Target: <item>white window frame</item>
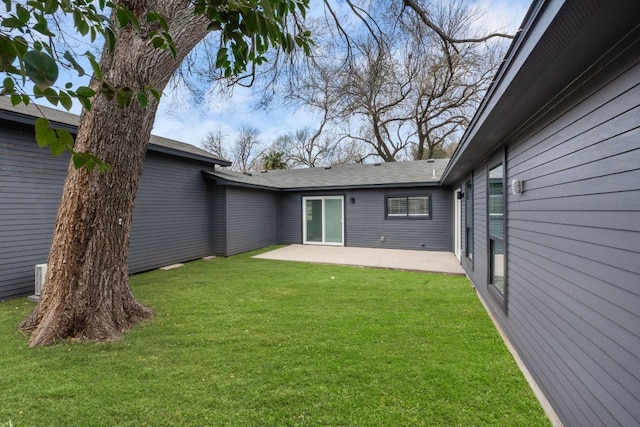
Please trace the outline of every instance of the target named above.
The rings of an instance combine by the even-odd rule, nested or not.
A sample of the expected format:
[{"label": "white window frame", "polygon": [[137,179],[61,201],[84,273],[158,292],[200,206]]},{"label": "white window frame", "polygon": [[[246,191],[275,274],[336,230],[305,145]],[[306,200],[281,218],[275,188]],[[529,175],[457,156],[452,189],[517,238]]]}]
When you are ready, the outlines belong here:
[{"label": "white window frame", "polygon": [[[302,213],[303,237],[302,235],[303,244],[315,245],[338,246],[344,246],[345,235],[344,224],[344,211],[345,209],[344,196],[302,196]],[[325,200],[341,200],[341,243],[333,242],[326,242],[326,232],[325,221],[326,217],[325,210]],[[308,200],[322,200],[322,241],[320,242],[307,240],[307,212],[306,205]]]}]

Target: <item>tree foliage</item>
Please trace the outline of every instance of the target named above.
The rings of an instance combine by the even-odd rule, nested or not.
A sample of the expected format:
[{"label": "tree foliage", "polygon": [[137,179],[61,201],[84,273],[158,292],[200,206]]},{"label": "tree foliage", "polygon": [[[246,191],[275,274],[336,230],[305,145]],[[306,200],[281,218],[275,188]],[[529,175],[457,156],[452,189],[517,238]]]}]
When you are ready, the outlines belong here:
[{"label": "tree foliage", "polygon": [[285,157],[285,153],[280,151],[271,150],[262,156],[262,161],[264,170],[278,170],[287,169],[287,164],[284,159]]},{"label": "tree foliage", "polygon": [[[3,0],[5,12],[0,23],[0,73],[4,75],[0,89],[0,95],[9,96],[13,105],[28,104],[34,99],[45,98],[50,104],[71,110],[74,98],[87,110],[91,109],[92,98],[98,94],[124,108],[134,101],[144,108],[152,97],[158,103],[162,92],[149,83],[138,88],[117,84],[103,75],[98,58],[90,51],[76,53],[65,44],[60,22],[71,21],[75,32],[89,43],[104,41],[106,51],[112,51],[121,29],[130,26],[139,32],[146,32],[145,37],[156,48],[169,50],[175,59],[177,52],[167,21],[161,12],[150,7],[143,13],[139,10],[131,10],[126,2],[106,0],[85,0],[81,1],[57,0],[19,2],[10,0]],[[234,0],[226,1],[208,0],[195,3],[192,8],[193,16],[203,16],[210,21],[208,30],[219,35],[215,51],[215,67],[226,77],[238,75],[266,61],[266,53],[274,47],[288,54],[298,48],[308,53],[312,44],[309,31],[298,26],[289,31],[288,17],[294,16],[305,17],[309,0]],[[53,128],[45,116],[36,123],[36,140],[41,147],[49,147],[52,154],[57,156],[64,152],[71,152],[74,166],[107,170],[110,166],[93,155],[75,150],[73,136],[64,129]],[[90,86],[78,85],[72,80],[59,85],[58,78],[62,69],[73,70],[79,78],[88,73],[99,84]]]}]

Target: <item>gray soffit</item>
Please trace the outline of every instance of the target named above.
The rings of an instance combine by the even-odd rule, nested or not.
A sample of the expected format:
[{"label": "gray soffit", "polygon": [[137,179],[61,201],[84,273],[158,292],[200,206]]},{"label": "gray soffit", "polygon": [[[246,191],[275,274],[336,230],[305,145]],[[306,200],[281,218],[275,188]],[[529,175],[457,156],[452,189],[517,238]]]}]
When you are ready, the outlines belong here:
[{"label": "gray soffit", "polygon": [[[45,116],[53,125],[64,129],[72,133],[76,133],[80,118],[78,115],[31,103],[28,107],[23,104],[12,106],[9,98],[0,96],[0,120],[4,120],[19,123],[33,125],[37,118]],[[153,135],[151,135],[148,148],[151,151],[202,161],[216,165],[229,166],[231,163],[193,145]]]},{"label": "gray soffit", "polygon": [[549,0],[535,0],[531,6],[516,38],[513,42],[485,97],[465,133],[442,179],[443,184],[451,185],[465,178],[475,166],[487,158],[499,148],[523,132],[562,97],[565,90],[612,46],[638,24],[637,18],[640,14],[640,2],[636,0],[612,0],[605,2]]},{"label": "gray soffit", "polygon": [[290,169],[260,172],[253,172],[249,174],[220,169],[213,171],[202,171],[207,177],[214,180],[220,184],[286,191],[295,191],[317,189],[332,190],[350,188],[410,187],[421,186],[436,186],[440,185],[440,179],[449,159],[436,159],[419,161],[348,165],[340,166],[297,169]]}]

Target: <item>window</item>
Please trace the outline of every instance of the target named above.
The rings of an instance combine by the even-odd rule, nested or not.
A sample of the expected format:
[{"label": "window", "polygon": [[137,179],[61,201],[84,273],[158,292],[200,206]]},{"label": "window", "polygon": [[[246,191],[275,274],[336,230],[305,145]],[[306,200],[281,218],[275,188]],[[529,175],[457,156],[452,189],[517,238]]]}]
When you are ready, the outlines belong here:
[{"label": "window", "polygon": [[465,203],[465,255],[469,260],[473,260],[474,245],[474,241],[473,212],[473,181],[468,181],[465,185],[464,199]]},{"label": "window", "polygon": [[431,215],[431,210],[430,195],[419,195],[421,196],[386,197],[386,217],[389,219],[405,219],[409,218],[414,219],[430,219]]},{"label": "window", "polygon": [[504,206],[505,190],[504,168],[502,162],[489,170],[488,185],[488,213],[489,247],[489,283],[503,298],[505,295],[506,288],[505,277],[505,260],[504,221],[505,213]]}]

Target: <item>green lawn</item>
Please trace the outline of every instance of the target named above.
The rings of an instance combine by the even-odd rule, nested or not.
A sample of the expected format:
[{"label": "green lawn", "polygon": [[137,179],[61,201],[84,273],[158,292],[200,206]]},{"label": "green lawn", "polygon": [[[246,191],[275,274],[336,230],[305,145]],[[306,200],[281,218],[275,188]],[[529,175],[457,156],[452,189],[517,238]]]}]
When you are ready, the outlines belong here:
[{"label": "green lawn", "polygon": [[251,259],[250,254],[193,262],[173,271],[156,271],[134,276],[131,280],[136,297],[155,310],[154,318],[128,332],[122,340],[105,344],[66,342],[47,348],[27,349],[27,338],[15,328],[34,305],[22,299],[0,302],[0,426],[210,426],[470,426],[474,425],[519,426],[550,425],[471,287],[464,277]]}]

